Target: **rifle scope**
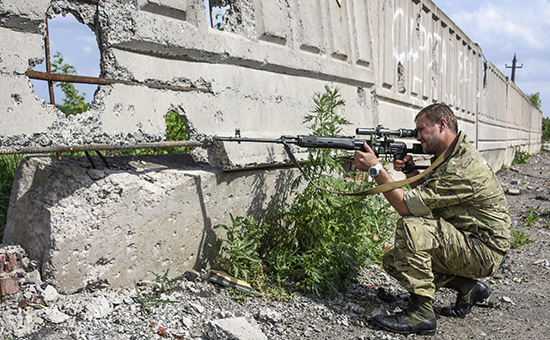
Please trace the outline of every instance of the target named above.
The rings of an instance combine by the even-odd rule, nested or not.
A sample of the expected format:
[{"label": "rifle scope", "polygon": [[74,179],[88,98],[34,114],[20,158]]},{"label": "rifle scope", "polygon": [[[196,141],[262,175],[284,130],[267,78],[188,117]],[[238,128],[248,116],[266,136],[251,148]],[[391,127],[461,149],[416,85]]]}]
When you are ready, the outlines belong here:
[{"label": "rifle scope", "polygon": [[377,135],[381,137],[384,136],[389,136],[391,135],[404,138],[409,137],[416,138],[417,134],[417,129],[401,129],[393,130],[385,128],[381,125],[377,126],[379,127],[373,128],[356,128],[356,135]]}]

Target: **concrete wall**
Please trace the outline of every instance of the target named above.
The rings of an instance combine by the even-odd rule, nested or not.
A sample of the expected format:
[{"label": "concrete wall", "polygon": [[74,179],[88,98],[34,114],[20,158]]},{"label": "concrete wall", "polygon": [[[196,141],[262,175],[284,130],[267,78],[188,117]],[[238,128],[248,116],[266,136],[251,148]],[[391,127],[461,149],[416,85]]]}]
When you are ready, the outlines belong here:
[{"label": "concrete wall", "polygon": [[[1,0],[0,5],[0,37],[4,43],[0,47],[0,153],[11,153],[29,147],[56,147],[93,144],[130,145],[163,140],[166,112],[175,111],[185,120],[191,141],[210,142],[213,135],[231,136],[238,127],[244,137],[275,137],[309,133],[301,120],[313,108],[312,97],[327,86],[338,87],[346,104],[341,112],[352,124],[345,133],[353,135],[356,127],[373,127],[379,124],[392,128],[413,128],[416,111],[433,102],[448,102],[459,118],[459,128],[465,132],[495,170],[512,161],[515,148],[532,151],[540,149],[541,112],[531,104],[523,93],[489,62],[482,60],[482,47],[474,43],[430,0],[350,1],[318,0],[311,1],[211,0],[214,5],[231,5],[232,14],[225,16],[221,31],[209,26],[204,0],[171,1],[167,0],[103,0],[98,5],[65,0]],[[109,183],[127,183],[138,208],[120,207],[125,223],[114,218],[110,205],[83,198],[102,194],[104,177],[85,183],[77,179],[82,167],[39,158],[20,168],[18,190],[14,190],[4,242],[21,243],[43,263],[44,273],[64,291],[74,291],[95,280],[107,280],[113,285],[131,284],[152,269],[160,270],[177,264],[178,271],[193,267],[199,262],[187,259],[204,253],[204,242],[193,242],[213,226],[204,217],[205,196],[238,197],[226,204],[218,203],[215,220],[229,224],[228,213],[253,213],[245,208],[254,200],[254,211],[261,216],[273,202],[270,183],[278,183],[276,190],[286,197],[290,186],[279,178],[293,178],[295,171],[284,168],[233,173],[219,171],[260,168],[288,163],[281,145],[227,143],[193,149],[195,166],[175,167],[184,184],[165,191],[162,180],[126,182],[130,169],[108,172]],[[35,94],[26,72],[44,60],[45,19],[70,13],[95,32],[105,67],[105,78],[132,81],[139,85],[119,84],[98,86],[89,111],[68,118]],[[171,244],[159,253],[145,247],[129,272],[125,257],[136,243],[135,236],[120,238],[120,251],[105,259],[100,253],[86,253],[87,243],[78,240],[94,239],[101,243],[101,235],[118,236],[106,231],[139,228],[141,237],[152,237],[144,230],[169,230],[155,235],[155,244]],[[134,212],[185,200],[178,192],[185,192],[189,206],[181,204],[187,215],[172,214],[173,220],[163,218],[135,219]],[[174,235],[192,251],[177,250],[170,232],[172,225],[182,226],[190,236]],[[147,84],[184,86],[206,90],[190,92],[153,88]],[[66,200],[79,201],[79,209],[92,209],[94,221],[74,210]],[[146,199],[152,189],[164,192],[162,200],[150,202]],[[193,184],[197,171],[201,172],[207,187]],[[55,198],[39,195],[45,188],[56,188]],[[37,176],[32,173],[46,170],[66,176]],[[255,183],[251,198],[241,195],[251,188],[248,183]],[[152,261],[141,261],[151,254],[161,254]],[[81,271],[69,269],[74,262],[80,263]],[[205,172],[201,162],[208,162],[212,168]],[[154,171],[160,176],[172,168]],[[231,180],[231,176],[242,176],[244,181]],[[173,261],[163,261],[171,251]],[[48,216],[38,228],[40,216]],[[304,157],[304,150],[298,150],[298,157]],[[67,256],[68,247],[74,256]]]},{"label": "concrete wall", "polygon": [[[231,4],[233,12],[221,31],[209,27],[204,0],[172,1],[102,1],[98,6],[74,1],[26,1],[4,0],[0,9],[0,33],[4,40],[14,43],[2,45],[0,141],[6,150],[15,150],[23,146],[54,146],[96,143],[131,144],[163,140],[164,116],[170,109],[179,112],[188,122],[191,139],[204,140],[213,135],[232,135],[236,127],[247,137],[270,137],[308,132],[301,124],[303,116],[312,108],[311,97],[328,85],[339,87],[346,102],[345,115],[354,124],[346,132],[353,134],[355,127],[382,125],[394,127],[413,127],[412,119],[417,110],[430,103],[440,101],[450,104],[460,119],[460,126],[484,152],[503,153],[502,143],[535,150],[541,145],[531,127],[538,127],[538,115],[518,88],[496,73],[501,73],[489,63],[485,76],[481,47],[473,42],[431,1],[410,0],[345,2],[341,7],[333,0],[268,2],[238,0],[219,2]],[[43,60],[44,19],[70,12],[95,32],[104,61],[106,78],[205,88],[208,92],[182,92],[119,84],[99,87],[91,107],[86,113],[67,119],[56,109],[35,96],[24,72]],[[197,149],[196,158],[229,169],[234,169],[284,161],[283,152],[277,152],[274,158],[264,158],[270,146],[256,145],[227,146],[227,154]],[[489,141],[478,136],[479,129],[495,129],[495,124],[502,129],[525,130],[511,140],[503,133],[492,134]],[[499,120],[502,104],[514,119]]]}]

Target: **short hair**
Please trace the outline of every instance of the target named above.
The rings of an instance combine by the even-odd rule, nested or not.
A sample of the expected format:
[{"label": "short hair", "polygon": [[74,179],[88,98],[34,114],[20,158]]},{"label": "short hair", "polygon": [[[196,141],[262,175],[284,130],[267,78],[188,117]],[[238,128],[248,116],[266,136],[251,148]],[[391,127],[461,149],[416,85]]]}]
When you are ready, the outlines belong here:
[{"label": "short hair", "polygon": [[427,119],[433,124],[438,123],[441,118],[444,118],[447,122],[449,128],[456,133],[458,133],[457,119],[451,108],[447,105],[443,103],[436,103],[428,106],[424,108],[417,114],[415,118],[415,122],[421,116],[425,114]]}]

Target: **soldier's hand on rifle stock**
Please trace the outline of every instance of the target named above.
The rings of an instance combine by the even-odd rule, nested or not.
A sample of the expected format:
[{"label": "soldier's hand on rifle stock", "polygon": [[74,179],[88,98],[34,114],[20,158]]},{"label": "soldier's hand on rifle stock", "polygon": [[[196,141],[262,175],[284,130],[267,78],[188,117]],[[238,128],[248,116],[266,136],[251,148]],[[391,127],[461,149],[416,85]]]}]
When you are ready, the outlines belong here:
[{"label": "soldier's hand on rifle stock", "polygon": [[397,171],[402,171],[404,167],[408,164],[409,165],[414,165],[413,158],[411,155],[407,155],[401,160],[396,159],[394,162],[394,170]]},{"label": "soldier's hand on rifle stock", "polygon": [[359,151],[361,150],[356,150],[354,155],[355,167],[362,171],[368,171],[370,167],[371,167],[379,163],[378,159],[374,152],[366,142],[363,145],[366,151],[367,152]]}]

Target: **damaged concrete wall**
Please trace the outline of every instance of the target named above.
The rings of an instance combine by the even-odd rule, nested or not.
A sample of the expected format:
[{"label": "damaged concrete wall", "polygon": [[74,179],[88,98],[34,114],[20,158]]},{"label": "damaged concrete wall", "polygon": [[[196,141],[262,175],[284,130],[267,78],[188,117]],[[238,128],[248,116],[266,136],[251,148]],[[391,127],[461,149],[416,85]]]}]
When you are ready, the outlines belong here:
[{"label": "damaged concrete wall", "polygon": [[[414,113],[429,103],[440,101],[452,106],[460,120],[460,128],[465,131],[495,169],[512,161],[514,147],[531,150],[540,148],[540,113],[510,81],[489,64],[485,74],[481,47],[473,42],[430,1],[414,0],[370,1],[299,0],[211,0],[212,6],[231,6],[218,30],[208,24],[209,11],[202,0],[32,0],[1,0],[0,5],[0,36],[5,43],[0,46],[0,151],[6,153],[32,147],[77,146],[94,144],[127,145],[163,141],[166,112],[175,111],[184,119],[190,139],[209,145],[193,149],[194,164],[189,159],[171,160],[167,166],[142,174],[125,165],[96,177],[72,157],[58,162],[48,156],[25,161],[18,171],[18,184],[14,190],[4,242],[23,243],[30,255],[43,262],[43,270],[61,291],[71,292],[103,279],[114,285],[127,285],[147,276],[149,271],[169,268],[180,271],[201,266],[212,256],[204,245],[214,223],[229,223],[228,214],[264,214],[271,205],[285,200],[295,171],[282,167],[233,173],[220,171],[259,168],[289,163],[281,145],[228,143],[212,145],[212,136],[232,136],[238,127],[244,137],[276,138],[282,135],[308,134],[302,118],[313,108],[312,97],[327,86],[338,87],[346,104],[342,112],[352,124],[345,132],[353,136],[356,127],[373,127],[379,124],[392,128],[412,128]],[[102,77],[119,83],[98,86],[88,112],[68,117],[36,95],[26,73],[44,60],[45,19],[70,13],[95,33],[104,65]],[[99,251],[97,245],[106,240],[108,245]],[[140,212],[155,210],[144,219]],[[191,92],[178,90],[174,86],[190,88]],[[164,162],[163,157],[145,163]],[[297,150],[300,158],[305,150]],[[109,162],[130,162],[117,159]]]},{"label": "damaged concrete wall", "polygon": [[[311,97],[328,85],[340,87],[346,103],[345,114],[354,125],[346,132],[353,136],[355,127],[383,125],[394,127],[413,127],[412,119],[417,110],[433,101],[443,101],[452,106],[461,120],[461,128],[477,141],[478,115],[490,114],[493,93],[485,91],[493,78],[484,76],[481,47],[473,42],[432,2],[416,0],[344,2],[341,7],[337,1],[323,0],[309,2],[289,1],[212,1],[213,5],[231,5],[231,13],[225,16],[221,31],[208,25],[208,13],[203,0],[171,1],[166,0],[102,1],[97,5],[76,1],[25,1],[3,0],[0,9],[0,32],[5,40],[15,43],[2,45],[1,115],[0,141],[2,148],[15,149],[25,146],[78,145],[93,143],[126,144],[161,141],[164,134],[164,115],[170,110],[177,110],[187,122],[191,139],[203,141],[214,135],[232,135],[236,127],[249,137],[270,137],[308,132],[301,124],[303,116],[312,108]],[[68,118],[36,96],[25,72],[43,60],[44,19],[70,13],[95,32],[105,66],[105,78],[137,82],[141,87],[124,84],[100,86],[87,113]],[[283,152],[277,152],[275,158],[266,159],[267,145],[242,145],[237,149],[229,145],[226,153],[205,149],[196,151],[196,159],[229,169],[245,168],[267,163],[277,164],[286,161]],[[152,88],[143,84],[178,85],[204,89],[206,93],[198,91],[182,92]],[[518,145],[528,145],[537,138],[520,138]],[[505,152],[499,147],[483,146],[484,151]],[[509,129],[509,119],[498,123],[499,128]]]}]

